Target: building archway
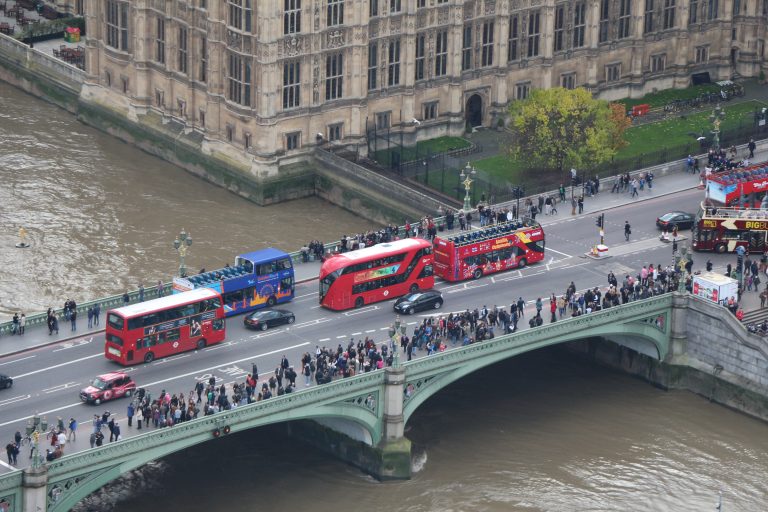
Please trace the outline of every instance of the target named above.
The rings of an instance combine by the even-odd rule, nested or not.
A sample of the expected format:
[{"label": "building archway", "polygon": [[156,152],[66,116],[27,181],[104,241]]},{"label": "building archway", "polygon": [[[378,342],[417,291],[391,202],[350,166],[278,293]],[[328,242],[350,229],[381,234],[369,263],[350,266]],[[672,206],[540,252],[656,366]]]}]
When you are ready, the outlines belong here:
[{"label": "building archway", "polygon": [[465,118],[470,127],[474,127],[482,125],[482,97],[478,94],[474,94],[466,101]]}]

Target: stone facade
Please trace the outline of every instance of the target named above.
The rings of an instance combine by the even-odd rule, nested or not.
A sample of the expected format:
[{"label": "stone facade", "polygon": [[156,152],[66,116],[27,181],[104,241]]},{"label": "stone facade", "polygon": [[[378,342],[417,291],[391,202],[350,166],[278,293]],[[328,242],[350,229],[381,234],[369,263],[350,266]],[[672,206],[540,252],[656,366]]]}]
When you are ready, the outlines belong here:
[{"label": "stone facade", "polygon": [[131,120],[152,110],[203,136],[202,150],[230,160],[262,179],[276,174],[281,167],[308,159],[314,146],[323,145],[357,145],[357,151],[365,155],[367,135],[373,128],[405,133],[408,141],[464,132],[466,125],[497,126],[510,102],[527,96],[532,88],[583,86],[606,99],[641,95],[651,90],[688,85],[692,74],[707,71],[715,81],[736,75],[757,76],[765,64],[766,17],[768,0],[521,0],[85,0],[89,73],[85,98],[110,106]]}]

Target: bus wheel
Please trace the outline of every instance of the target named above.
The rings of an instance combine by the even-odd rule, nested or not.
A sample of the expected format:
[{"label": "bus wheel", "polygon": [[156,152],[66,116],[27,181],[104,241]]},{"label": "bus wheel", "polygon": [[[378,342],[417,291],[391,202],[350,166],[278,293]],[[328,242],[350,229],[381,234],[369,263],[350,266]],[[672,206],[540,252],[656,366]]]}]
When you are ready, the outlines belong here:
[{"label": "bus wheel", "polygon": [[418,284],[415,283],[411,285],[410,289],[410,293],[414,293],[418,291],[419,289],[419,288]]},{"label": "bus wheel", "polygon": [[206,340],[202,338],[198,340],[196,344],[198,350],[201,350],[205,348],[206,346]]},{"label": "bus wheel", "polygon": [[525,268],[527,265],[527,260],[524,258],[523,258],[519,261],[518,266],[518,268]]},{"label": "bus wheel", "polygon": [[719,254],[723,254],[726,252],[727,248],[726,244],[720,243],[716,245],[715,244],[714,251]]},{"label": "bus wheel", "polygon": [[481,269],[477,268],[473,273],[473,278],[475,279],[479,279],[481,278],[483,274]]},{"label": "bus wheel", "polygon": [[144,362],[147,363],[151,363],[154,359],[154,354],[151,352],[147,352],[144,357]]},{"label": "bus wheel", "polygon": [[274,296],[270,296],[267,301],[267,306],[270,307],[274,306],[276,304],[276,300]]},{"label": "bus wheel", "polygon": [[364,299],[361,297],[357,297],[359,298],[356,298],[354,305],[355,308],[361,308],[364,304]]}]

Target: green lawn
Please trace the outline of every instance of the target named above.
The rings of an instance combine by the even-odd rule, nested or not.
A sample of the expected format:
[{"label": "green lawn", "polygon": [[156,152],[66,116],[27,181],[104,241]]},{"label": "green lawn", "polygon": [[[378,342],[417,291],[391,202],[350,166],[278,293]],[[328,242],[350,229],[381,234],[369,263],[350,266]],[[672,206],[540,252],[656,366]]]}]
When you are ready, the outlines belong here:
[{"label": "green lawn", "polygon": [[373,158],[382,165],[388,166],[391,163],[392,153],[401,150],[401,155],[400,162],[406,162],[416,160],[427,156],[452,150],[465,148],[471,146],[471,142],[461,137],[445,136],[418,142],[416,146],[399,148],[392,148],[375,152]]},{"label": "green lawn", "polygon": [[627,98],[615,102],[625,104],[626,110],[631,110],[632,106],[643,104],[649,104],[651,108],[657,107],[661,107],[674,100],[681,99],[690,99],[698,97],[703,92],[720,92],[720,87],[715,84],[705,84],[690,87],[683,89],[668,89],[648,94],[640,98],[633,99]]},{"label": "green lawn", "polygon": [[[709,111],[692,115],[629,128],[626,133],[627,146],[618,151],[615,161],[631,159],[668,149],[671,158],[683,158],[685,147],[698,148],[696,137],[702,134],[711,140],[712,124],[709,120]],[[502,154],[472,162],[475,168],[482,172],[484,178],[495,183],[536,183],[545,188],[555,186],[562,181],[562,177],[549,172],[545,176],[538,172],[534,177],[524,161],[510,161],[506,155]],[[752,126],[754,109],[765,106],[764,102],[754,101],[724,105],[725,116],[721,125],[721,139],[730,132],[742,127]]]}]

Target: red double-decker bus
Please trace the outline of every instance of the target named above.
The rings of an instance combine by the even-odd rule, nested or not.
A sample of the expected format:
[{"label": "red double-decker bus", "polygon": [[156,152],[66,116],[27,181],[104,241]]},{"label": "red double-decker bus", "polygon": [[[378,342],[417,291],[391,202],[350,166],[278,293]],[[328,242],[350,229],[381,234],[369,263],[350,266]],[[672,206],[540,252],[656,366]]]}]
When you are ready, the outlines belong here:
[{"label": "red double-decker bus", "polygon": [[373,246],[332,256],[323,263],[319,276],[319,300],[321,305],[334,310],[341,310],[390,299],[421,289],[428,289],[434,286],[432,243],[415,237],[391,242],[378,244]]},{"label": "red double-decker bus", "polygon": [[436,237],[434,241],[435,255],[435,274],[448,281],[458,281],[471,278],[478,279],[484,275],[515,268],[522,268],[529,264],[541,261],[544,257],[545,239],[541,225],[535,222],[517,222],[513,221],[446,238]]},{"label": "red double-decker bus", "polygon": [[768,163],[762,163],[743,168],[737,168],[710,174],[707,178],[707,196],[709,201],[725,206],[735,206],[741,204],[750,207],[759,207],[762,197],[768,190]]},{"label": "red double-decker bus", "polygon": [[703,203],[699,209],[692,230],[692,248],[697,251],[712,251],[718,253],[734,252],[740,246],[751,252],[764,253],[768,248],[768,211],[760,209],[752,209],[708,206]]},{"label": "red double-decker bus", "polygon": [[107,312],[107,321],[105,329],[105,357],[125,365],[129,365],[143,362],[148,363],[159,357],[165,357],[182,352],[195,349],[201,349],[208,345],[219,343],[225,339],[225,314],[220,294],[208,287],[185,292],[122,307]]}]

